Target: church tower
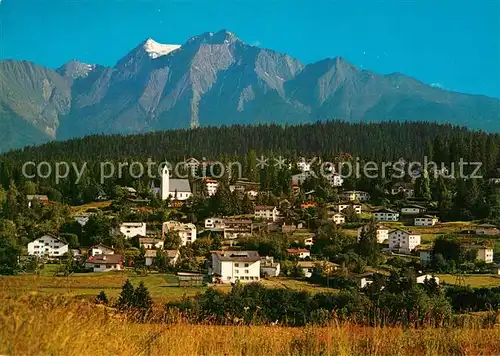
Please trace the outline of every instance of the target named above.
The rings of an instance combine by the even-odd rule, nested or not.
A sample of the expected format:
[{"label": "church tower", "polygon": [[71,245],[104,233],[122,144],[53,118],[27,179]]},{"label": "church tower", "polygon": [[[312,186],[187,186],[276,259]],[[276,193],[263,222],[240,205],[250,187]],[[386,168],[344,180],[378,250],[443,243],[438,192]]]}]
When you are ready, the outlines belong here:
[{"label": "church tower", "polygon": [[169,180],[169,171],[167,165],[165,164],[162,170],[161,179],[160,194],[161,192],[161,199],[164,200],[168,199],[170,191]]}]

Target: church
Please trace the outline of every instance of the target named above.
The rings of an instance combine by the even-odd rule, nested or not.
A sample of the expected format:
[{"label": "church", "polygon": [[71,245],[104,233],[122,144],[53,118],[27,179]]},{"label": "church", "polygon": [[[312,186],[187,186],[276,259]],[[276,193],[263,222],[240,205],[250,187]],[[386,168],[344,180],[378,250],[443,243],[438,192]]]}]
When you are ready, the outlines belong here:
[{"label": "church", "polygon": [[166,200],[170,197],[171,200],[175,200],[184,201],[191,197],[192,197],[192,193],[189,181],[188,179],[174,179],[170,178],[170,173],[166,165],[165,165],[162,171],[161,178],[160,188],[152,187],[153,191],[160,195],[162,200]]}]

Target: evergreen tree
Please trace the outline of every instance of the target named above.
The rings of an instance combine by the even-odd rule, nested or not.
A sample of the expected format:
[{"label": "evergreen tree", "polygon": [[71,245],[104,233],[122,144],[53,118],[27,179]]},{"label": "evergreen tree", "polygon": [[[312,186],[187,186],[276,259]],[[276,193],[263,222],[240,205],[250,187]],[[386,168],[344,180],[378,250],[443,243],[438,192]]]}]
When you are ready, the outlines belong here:
[{"label": "evergreen tree", "polygon": [[124,310],[132,308],[136,305],[136,299],[135,290],[132,284],[129,279],[127,279],[122,287],[122,289],[117,301],[116,302],[116,307]]},{"label": "evergreen tree", "polygon": [[104,291],[102,291],[97,295],[96,299],[97,303],[107,305],[109,301]]},{"label": "evergreen tree", "polygon": [[152,305],[152,299],[147,288],[145,286],[143,281],[141,281],[139,285],[135,290],[134,295],[134,302],[135,300],[134,307],[137,309],[141,312],[143,318],[145,317],[150,310]]}]

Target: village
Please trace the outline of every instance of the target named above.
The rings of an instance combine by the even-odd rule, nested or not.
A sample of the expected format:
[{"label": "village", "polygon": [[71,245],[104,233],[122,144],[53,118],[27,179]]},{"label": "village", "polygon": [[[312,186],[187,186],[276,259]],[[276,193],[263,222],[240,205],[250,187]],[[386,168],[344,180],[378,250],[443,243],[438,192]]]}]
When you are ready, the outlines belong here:
[{"label": "village", "polygon": [[[234,216],[213,216],[194,222],[187,218],[188,206],[195,193],[189,180],[171,178],[168,170],[164,169],[159,188],[152,186],[153,193],[168,205],[168,221],[159,221],[150,217],[150,200],[140,196],[134,187],[120,187],[131,211],[139,211],[147,219],[134,221],[119,221],[109,228],[109,235],[122,241],[121,246],[109,246],[102,242],[90,246],[76,245],[66,240],[64,235],[46,234],[28,243],[21,259],[35,258],[38,269],[55,265],[54,275],[80,273],[90,274],[135,272],[141,274],[165,272],[176,275],[180,286],[233,285],[237,283],[279,281],[311,281],[310,286],[325,284],[329,287],[340,288],[346,283],[363,288],[374,282],[374,278],[387,278],[394,264],[412,266],[418,284],[431,279],[437,282],[465,284],[480,277],[489,277],[493,284],[500,283],[500,262],[498,254],[494,254],[496,238],[500,233],[500,229],[494,225],[475,221],[440,222],[439,211],[416,197],[415,182],[396,182],[386,194],[390,198],[398,198],[397,203],[381,205],[372,204],[370,194],[364,191],[343,189],[343,179],[333,171],[326,182],[339,193],[334,201],[322,201],[316,197],[314,191],[303,192],[305,199],[293,207],[287,199],[279,199],[277,205],[258,205],[256,201],[262,193],[259,183],[242,178],[229,185],[230,192],[246,198],[250,203],[251,213]],[[73,218],[83,230],[95,214],[107,215],[106,208],[111,202],[99,197],[102,212],[90,205],[85,209],[76,209]],[[290,183],[292,191],[297,194],[311,174],[313,168],[302,159],[296,163],[297,174],[293,175]],[[346,257],[345,246],[351,246],[354,252],[367,238],[376,243],[377,263],[372,263],[369,256]],[[467,263],[451,268],[446,264],[460,261],[446,261],[449,244],[442,236],[453,236],[453,241],[467,256]],[[205,177],[199,181],[206,199],[216,196],[219,186],[219,180]],[[49,204],[48,196],[31,195],[26,197],[29,209],[35,204]],[[197,170],[199,162],[193,158],[185,163],[190,170]],[[339,248],[337,240],[341,236],[349,240]],[[331,248],[330,244],[338,247],[338,253],[324,253]],[[72,259],[70,271],[66,266],[68,259]],[[333,233],[325,232],[325,227],[334,229]],[[353,264],[352,259],[362,260]]]}]

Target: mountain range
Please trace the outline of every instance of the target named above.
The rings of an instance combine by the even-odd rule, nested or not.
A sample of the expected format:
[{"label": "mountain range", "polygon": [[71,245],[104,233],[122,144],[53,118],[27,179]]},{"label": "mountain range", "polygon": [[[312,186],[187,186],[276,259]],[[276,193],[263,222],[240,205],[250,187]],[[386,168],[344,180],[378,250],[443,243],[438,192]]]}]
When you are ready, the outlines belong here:
[{"label": "mountain range", "polygon": [[4,151],[57,139],[65,139],[98,133],[134,133],[158,130],[239,124],[266,123],[299,123],[325,120],[366,121],[422,121],[445,122],[490,131],[500,131],[500,100],[480,95],[471,95],[448,91],[428,85],[400,73],[381,75],[356,67],[340,57],[326,59],[306,65],[286,54],[246,44],[230,32],[223,30],[216,33],[206,33],[193,37],[182,45],[165,45],[148,38],[110,67],[73,60],[54,70],[26,61],[0,60],[0,150]]}]

